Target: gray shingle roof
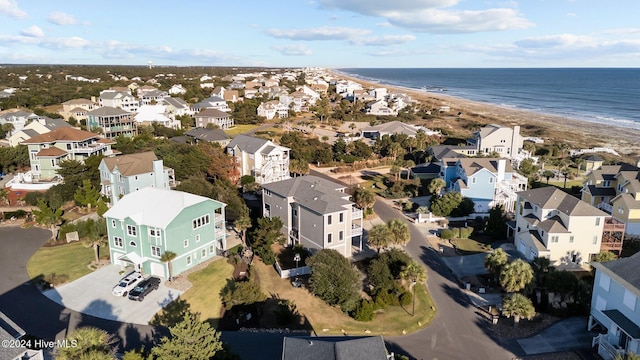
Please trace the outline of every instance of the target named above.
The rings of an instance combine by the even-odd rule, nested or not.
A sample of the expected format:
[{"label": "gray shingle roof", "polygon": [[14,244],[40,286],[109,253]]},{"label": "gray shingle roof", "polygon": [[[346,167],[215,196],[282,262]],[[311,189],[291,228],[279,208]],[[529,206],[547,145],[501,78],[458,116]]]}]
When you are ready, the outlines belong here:
[{"label": "gray shingle roof", "polygon": [[230,138],[223,130],[219,129],[195,128],[186,132],[185,135],[201,140],[206,141],[213,142],[226,140]]},{"label": "gray shingle roof", "polygon": [[298,204],[311,210],[318,214],[326,214],[344,210],[345,206],[353,203],[346,199],[349,195],[341,192],[337,189],[342,189],[346,186],[315,176],[308,175],[262,185],[264,188],[274,193],[284,197],[293,197]]},{"label": "gray shingle roof", "polygon": [[383,339],[380,335],[373,337],[364,337],[360,338],[344,337],[284,337],[283,344],[282,360],[371,360],[387,360],[387,353]]},{"label": "gray shingle roof", "polygon": [[544,209],[556,209],[559,211],[571,216],[609,216],[606,213],[554,187],[544,187],[526,191],[518,192],[518,195],[536,205]]},{"label": "gray shingle roof", "polygon": [[103,106],[105,107],[98,108],[88,112],[87,115],[96,116],[116,116],[130,114],[130,113],[122,109],[108,106]]},{"label": "gray shingle roof", "polygon": [[269,140],[253,137],[241,134],[236,136],[227,146],[227,148],[233,148],[237,146],[241,151],[246,152],[251,154],[255,154],[262,146],[266,144]]},{"label": "gray shingle roof", "polygon": [[[9,318],[5,314],[0,312],[0,341],[9,340],[7,341],[15,340],[25,335],[25,331],[16,324]],[[2,352],[0,350],[0,360],[12,360],[23,354],[27,349],[23,347],[19,347],[3,346]]]}]

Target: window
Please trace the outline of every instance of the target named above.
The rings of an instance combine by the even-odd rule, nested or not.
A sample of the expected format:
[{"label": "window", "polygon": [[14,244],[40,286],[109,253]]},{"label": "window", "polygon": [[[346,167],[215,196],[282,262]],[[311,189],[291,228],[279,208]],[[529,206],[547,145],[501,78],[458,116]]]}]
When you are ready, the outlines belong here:
[{"label": "window", "polygon": [[271,191],[266,189],[263,189],[264,194],[268,196],[271,196]]},{"label": "window", "polygon": [[558,236],[552,236],[551,241],[553,243],[558,243]]},{"label": "window", "polygon": [[198,242],[200,241],[200,234],[196,234],[195,237],[195,241]]},{"label": "window", "polygon": [[214,254],[214,245],[210,245],[209,248],[209,252],[210,254]]},{"label": "window", "polygon": [[344,213],[339,213],[339,223],[343,223],[344,221]]},{"label": "window", "polygon": [[131,236],[137,236],[137,229],[136,227],[131,225],[127,225],[127,234]]},{"label": "window", "polygon": [[207,213],[207,215],[202,216],[193,220],[192,223],[193,229],[196,229],[201,227],[210,223],[210,217]]},{"label": "window", "polygon": [[111,223],[113,228],[117,227],[116,226],[116,220],[112,220]]},{"label": "window", "polygon": [[201,252],[201,257],[204,258],[206,257],[206,249],[202,249]]},{"label": "window", "polygon": [[493,183],[493,178],[489,178],[489,183]]},{"label": "window", "polygon": [[569,243],[573,243],[574,241],[574,237],[572,234],[569,238]]},{"label": "window", "polygon": [[114,237],[114,246],[117,247],[122,248],[123,246],[123,239],[119,237]]},{"label": "window", "polygon": [[327,220],[327,224],[330,225],[332,224],[332,215],[328,215]]},{"label": "window", "polygon": [[149,236],[154,237],[159,237],[160,235],[160,230],[152,228],[150,228],[149,231]]},{"label": "window", "polygon": [[636,300],[636,296],[630,291],[626,289],[625,288],[625,293],[624,295],[623,302],[627,307],[633,311],[635,311]]},{"label": "window", "polygon": [[138,180],[138,176],[136,176],[138,175],[134,176],[134,180]]},{"label": "window", "polygon": [[297,210],[296,208],[292,208],[292,216],[295,216],[293,217],[297,216]]},{"label": "window", "polygon": [[595,225],[598,226],[600,225],[600,218],[598,218],[600,217],[596,218],[596,222]]},{"label": "window", "polygon": [[189,246],[189,240],[187,239],[186,238],[183,242],[183,244],[185,248]]},{"label": "window", "polygon": [[152,256],[159,257],[161,257],[161,251],[159,246],[153,246],[152,244],[151,249]]},{"label": "window", "polygon": [[610,277],[602,273],[600,273],[600,275],[599,286],[603,289],[607,291],[609,291],[611,279]]},{"label": "window", "polygon": [[327,243],[332,243],[332,233],[328,233],[327,238]]},{"label": "window", "polygon": [[344,233],[341,229],[341,231],[339,231],[339,241],[343,241],[344,239]]},{"label": "window", "polygon": [[192,259],[191,255],[190,255],[186,257],[186,265],[188,266],[192,264]]},{"label": "window", "polygon": [[130,241],[129,245],[132,247],[137,247],[137,245],[135,241]]},{"label": "window", "polygon": [[597,244],[598,240],[598,237],[599,236],[595,235],[593,237],[593,242],[592,242],[594,245]]},{"label": "window", "polygon": [[471,178],[471,183],[474,184],[476,183],[476,178],[474,177],[475,178]]}]

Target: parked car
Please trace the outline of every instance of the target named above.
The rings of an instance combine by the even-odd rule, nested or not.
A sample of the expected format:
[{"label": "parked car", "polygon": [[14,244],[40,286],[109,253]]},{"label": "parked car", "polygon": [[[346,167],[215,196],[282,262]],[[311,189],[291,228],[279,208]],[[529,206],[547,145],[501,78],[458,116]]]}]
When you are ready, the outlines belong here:
[{"label": "parked car", "polygon": [[117,296],[127,296],[130,290],[134,288],[139,281],[143,279],[141,272],[133,271],[122,278],[114,288],[113,287],[112,293]]},{"label": "parked car", "polygon": [[132,300],[143,301],[145,296],[154,290],[158,290],[161,280],[157,277],[152,276],[146,279],[145,279],[138,283],[138,285],[134,287],[134,289],[129,292],[129,299]]},{"label": "parked car", "polygon": [[293,287],[300,288],[302,286],[302,282],[300,278],[298,277],[296,277],[291,283]]}]

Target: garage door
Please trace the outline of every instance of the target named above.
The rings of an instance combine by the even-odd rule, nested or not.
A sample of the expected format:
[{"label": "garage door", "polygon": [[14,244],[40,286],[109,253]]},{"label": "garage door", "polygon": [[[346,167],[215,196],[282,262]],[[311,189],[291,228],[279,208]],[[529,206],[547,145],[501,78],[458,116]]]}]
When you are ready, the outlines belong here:
[{"label": "garage door", "polygon": [[150,262],[150,267],[151,275],[158,276],[164,278],[166,277],[165,272],[165,265],[161,263]]},{"label": "garage door", "polygon": [[111,256],[112,261],[117,265],[124,267],[130,265],[127,261],[117,260],[124,255],[126,254],[114,251]]}]

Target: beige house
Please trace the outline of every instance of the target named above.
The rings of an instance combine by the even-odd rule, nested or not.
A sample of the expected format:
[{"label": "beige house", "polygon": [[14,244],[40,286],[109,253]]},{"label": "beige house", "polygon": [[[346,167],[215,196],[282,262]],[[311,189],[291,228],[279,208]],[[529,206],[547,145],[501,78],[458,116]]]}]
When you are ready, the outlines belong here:
[{"label": "beige house", "polygon": [[547,257],[554,265],[574,266],[589,263],[593,255],[597,254],[604,250],[621,250],[624,231],[624,224],[617,222],[606,213],[554,187],[544,187],[521,192],[518,192],[514,238],[515,245],[519,251],[530,261],[537,257]]},{"label": "beige house", "polygon": [[276,144],[268,140],[244,135],[237,135],[226,147],[227,154],[233,157],[240,176],[250,175],[255,177],[256,182],[263,185],[269,183],[288,179],[290,178],[289,165],[289,155],[290,149]]},{"label": "beige house", "polygon": [[61,127],[72,127],[64,119],[53,119],[46,117],[40,117],[33,120],[18,131],[14,131],[12,135],[8,138],[9,146],[14,147],[18,145],[22,142],[40,134],[44,134]]},{"label": "beige house", "polygon": [[62,103],[62,110],[58,113],[68,120],[70,117],[74,117],[77,120],[86,120],[86,113],[97,108],[98,108],[98,104],[94,101],[86,99],[81,98],[77,99],[73,99]]},{"label": "beige house", "polygon": [[626,233],[631,235],[640,236],[640,170],[637,166],[626,164],[618,165],[604,165],[597,169],[592,171],[587,174],[583,183],[582,194],[582,200],[602,210],[611,215],[614,219],[624,223],[626,226]]},{"label": "beige house", "polygon": [[299,244],[312,251],[323,249],[334,249],[347,258],[352,256],[353,249],[352,244],[353,238],[359,238],[360,249],[362,245],[362,210],[356,208],[353,202],[349,201],[349,194],[345,193],[345,186],[314,176],[303,176],[263,185],[263,217],[279,217],[283,222],[282,232],[288,237],[288,243],[292,245]]},{"label": "beige house", "polygon": [[222,129],[228,129],[234,126],[234,121],[230,114],[226,112],[216,109],[207,108],[202,110],[194,116],[196,125],[196,127],[201,127],[206,128],[208,124],[214,125]]}]

